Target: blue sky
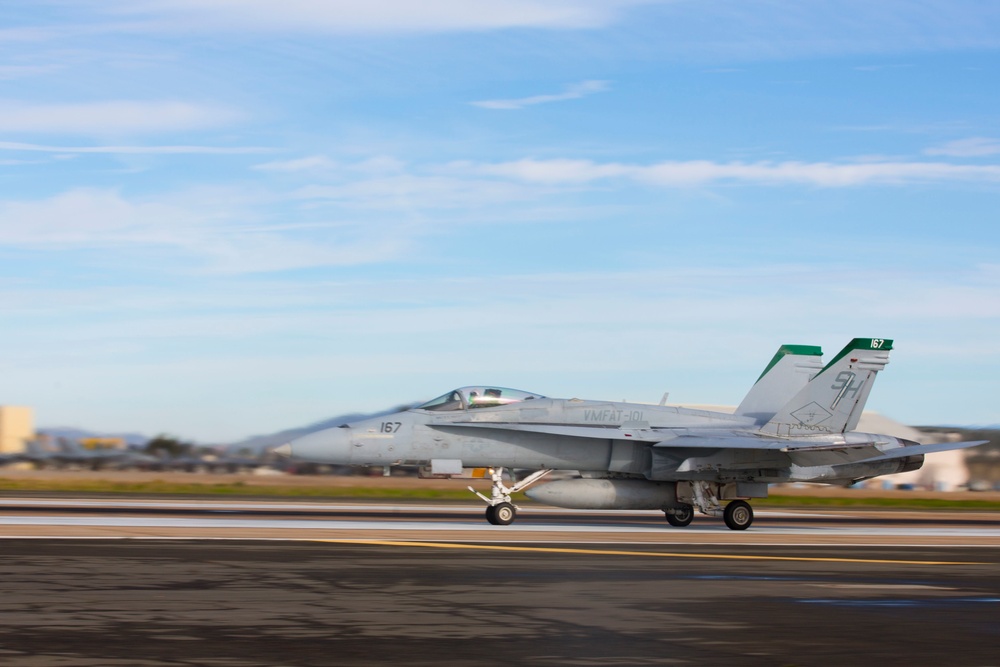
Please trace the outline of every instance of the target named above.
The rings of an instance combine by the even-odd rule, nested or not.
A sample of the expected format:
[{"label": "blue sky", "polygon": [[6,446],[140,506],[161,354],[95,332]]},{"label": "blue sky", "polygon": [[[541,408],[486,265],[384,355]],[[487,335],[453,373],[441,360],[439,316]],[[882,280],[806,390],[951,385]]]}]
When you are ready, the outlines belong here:
[{"label": "blue sky", "polygon": [[456,386],[490,382],[556,396],[656,402],[668,390],[671,402],[737,404],[781,343],[821,344],[828,358],[856,335],[896,339],[892,362],[879,379],[868,406],[910,424],[1000,424],[1000,4],[968,1],[560,0],[346,0],[329,2],[241,0],[42,0],[3,3],[0,30],[0,403],[32,405],[39,425],[172,434],[213,443],[432,397]]}]

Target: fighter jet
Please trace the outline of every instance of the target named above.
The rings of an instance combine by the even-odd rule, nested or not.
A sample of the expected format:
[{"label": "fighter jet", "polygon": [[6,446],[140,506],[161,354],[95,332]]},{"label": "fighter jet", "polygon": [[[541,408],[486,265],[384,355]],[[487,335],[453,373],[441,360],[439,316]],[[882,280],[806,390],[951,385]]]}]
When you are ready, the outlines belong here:
[{"label": "fighter jet", "polygon": [[[306,462],[373,466],[418,465],[424,475],[490,479],[492,487],[488,496],[468,488],[486,503],[486,518],[493,525],[509,525],[518,513],[510,495],[525,489],[554,471],[579,471],[579,477],[545,483],[526,491],[527,496],[545,504],[580,509],[662,509],[670,526],[689,526],[696,508],[703,514],[722,518],[731,530],[745,530],[754,522],[750,499],[767,497],[770,483],[817,482],[847,486],[866,479],[921,468],[925,454],[980,445],[986,441],[923,445],[893,436],[854,432],[877,373],[887,365],[893,341],[879,338],[855,338],[824,367],[818,346],[782,345],[734,414],[661,405],[551,398],[525,391],[487,385],[458,388],[412,409],[313,433],[279,447],[276,451]],[[512,476],[514,469],[530,471],[519,481]]]},{"label": "fighter jet", "polygon": [[112,469],[145,468],[156,460],[152,457],[132,450],[115,448],[90,450],[83,447],[76,441],[60,437],[53,443],[49,439],[29,441],[24,452],[19,455],[20,460],[31,463],[38,469],[77,467],[88,468],[93,470]]}]

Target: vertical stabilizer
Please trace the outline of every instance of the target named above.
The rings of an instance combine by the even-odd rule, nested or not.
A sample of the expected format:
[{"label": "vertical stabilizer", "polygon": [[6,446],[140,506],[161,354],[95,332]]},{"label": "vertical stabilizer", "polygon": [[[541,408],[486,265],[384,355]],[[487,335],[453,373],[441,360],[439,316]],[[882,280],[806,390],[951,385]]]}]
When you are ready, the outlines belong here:
[{"label": "vertical stabilizer", "polygon": [[772,435],[789,436],[846,432],[856,428],[876,375],[888,362],[893,340],[869,338],[855,338],[761,428],[761,432]]},{"label": "vertical stabilizer", "polygon": [[766,423],[822,369],[822,352],[820,347],[808,345],[782,345],[736,410],[737,415],[754,417],[760,425]]}]

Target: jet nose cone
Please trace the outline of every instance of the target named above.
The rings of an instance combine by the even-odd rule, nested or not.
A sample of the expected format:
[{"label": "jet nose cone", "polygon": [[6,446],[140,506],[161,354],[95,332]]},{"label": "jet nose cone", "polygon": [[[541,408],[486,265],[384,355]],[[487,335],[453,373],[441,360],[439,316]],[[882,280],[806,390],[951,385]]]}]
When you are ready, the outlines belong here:
[{"label": "jet nose cone", "polygon": [[294,459],[320,463],[349,464],[351,456],[351,445],[350,441],[351,429],[338,427],[324,430],[304,436],[278,448],[280,450],[284,450]]},{"label": "jet nose cone", "polygon": [[272,450],[275,454],[286,457],[291,457],[293,453],[292,447],[290,443],[286,443],[276,447]]}]

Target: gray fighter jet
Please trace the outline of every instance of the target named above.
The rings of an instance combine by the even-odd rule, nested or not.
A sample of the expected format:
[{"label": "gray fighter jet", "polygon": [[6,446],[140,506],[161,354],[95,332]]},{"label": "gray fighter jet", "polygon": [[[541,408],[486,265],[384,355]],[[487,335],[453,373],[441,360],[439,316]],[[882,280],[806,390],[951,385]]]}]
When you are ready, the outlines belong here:
[{"label": "gray fighter jet", "polygon": [[[919,469],[927,453],[975,446],[986,441],[923,445],[891,436],[854,432],[878,371],[886,367],[893,340],[857,337],[823,367],[819,347],[786,345],[780,348],[734,414],[659,405],[549,398],[538,394],[494,386],[461,387],[407,411],[312,433],[275,450],[304,461],[371,466],[418,465],[424,475],[491,479],[490,496],[469,489],[487,503],[486,520],[495,525],[511,524],[517,513],[510,494],[527,488],[553,471],[579,471],[579,477],[548,482],[525,492],[530,497],[545,504],[580,509],[662,509],[669,525],[681,527],[691,524],[695,509],[708,516],[722,516],[730,529],[743,530],[752,525],[753,511],[746,499],[767,497],[769,483],[812,482],[847,485],[876,476]],[[522,480],[513,479],[513,470],[530,471]]]}]

